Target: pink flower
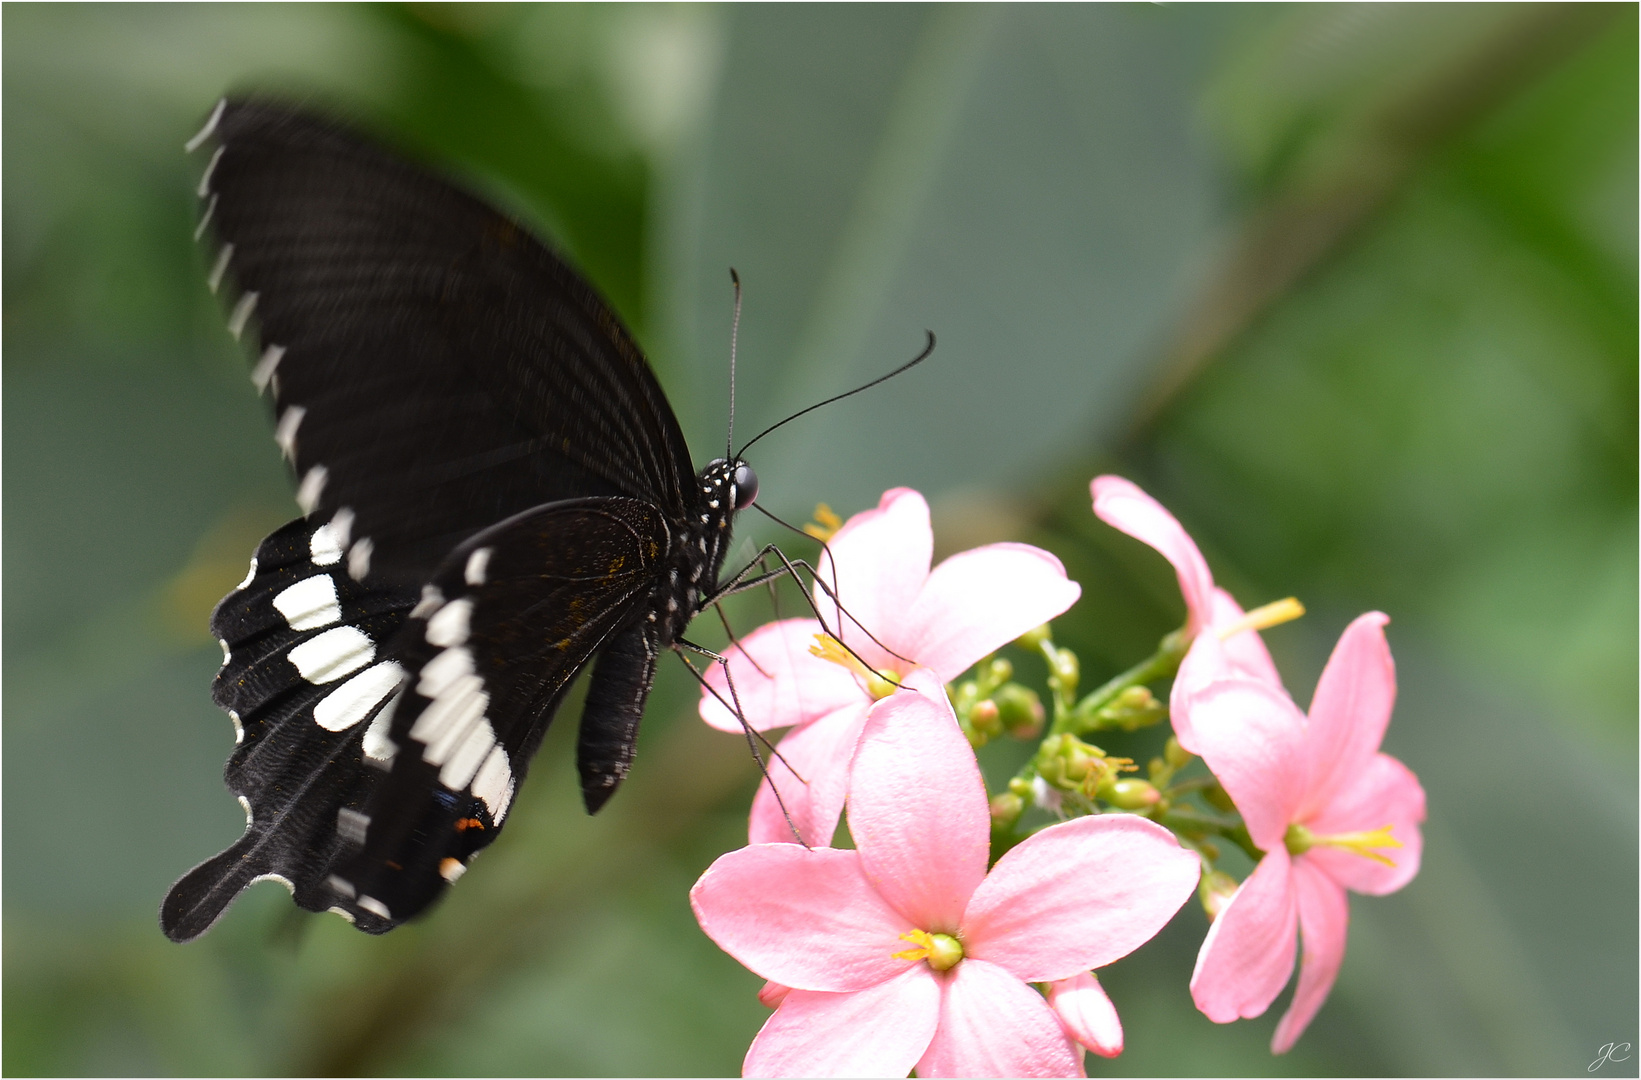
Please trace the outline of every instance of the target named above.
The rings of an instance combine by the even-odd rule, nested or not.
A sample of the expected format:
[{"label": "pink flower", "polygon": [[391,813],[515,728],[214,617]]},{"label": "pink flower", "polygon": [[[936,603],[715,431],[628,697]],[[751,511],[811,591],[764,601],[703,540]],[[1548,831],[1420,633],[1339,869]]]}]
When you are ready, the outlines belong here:
[{"label": "pink flower", "polygon": [[1418,873],[1422,844],[1419,823],[1425,819],[1425,795],[1415,775],[1399,761],[1378,751],[1392,712],[1396,688],[1394,666],[1382,629],[1389,619],[1376,611],[1357,618],[1346,628],[1317,685],[1308,718],[1285,695],[1258,681],[1232,678],[1213,682],[1193,693],[1194,722],[1202,756],[1238,807],[1253,841],[1267,853],[1214,921],[1200,951],[1190,988],[1198,1008],[1217,1023],[1261,1015],[1284,987],[1294,966],[1296,925],[1303,938],[1303,959],[1294,998],[1276,1031],[1271,1048],[1278,1054],[1290,1049],[1328,995],[1344,956],[1348,918],[1346,889],[1377,896],[1400,889]]},{"label": "pink flower", "polygon": [[1257,631],[1233,629],[1246,615],[1229,593],[1216,586],[1204,557],[1178,521],[1142,489],[1122,477],[1104,474],[1091,482],[1094,513],[1108,524],[1155,548],[1173,565],[1187,606],[1186,635],[1192,639],[1192,647],[1179,667],[1170,701],[1170,715],[1177,739],[1186,750],[1197,753],[1194,721],[1189,708],[1189,691],[1216,678],[1241,675],[1281,689],[1281,680]]},{"label": "pink flower", "polygon": [[904,1076],[915,1066],[920,1076],[1081,1076],[1081,1058],[1054,1011],[1029,983],[1071,980],[1130,952],[1155,934],[1194,891],[1199,862],[1156,823],[1125,814],[1093,816],[1051,826],[1013,848],[987,873],[990,812],[975,757],[957,725],[937,675],[921,670],[906,679],[907,688],[872,709],[853,762],[848,817],[856,849],[807,848],[785,843],[753,845],[720,857],[692,889],[691,900],[702,929],[737,960],[786,991],[750,1048],[743,1067],[748,1076]]},{"label": "pink flower", "polygon": [[1084,971],[1075,977],[1050,984],[1048,998],[1068,1035],[1085,1048],[1101,1056],[1112,1058],[1121,1054],[1123,1047],[1123,1030],[1116,1010],[1093,973]]},{"label": "pink flower", "polygon": [[[817,585],[813,596],[827,626],[814,619],[791,619],[764,625],[728,653],[735,693],[748,723],[760,731],[791,726],[754,801],[749,828],[751,843],[792,841],[792,831],[781,811],[782,802],[806,844],[829,846],[845,800],[849,764],[870,706],[917,666],[931,668],[943,682],[952,680],[985,655],[1068,609],[1081,593],[1052,554],[1021,543],[997,543],[957,554],[930,570],[933,543],[927,503],[916,491],[900,488],[885,492],[877,508],[854,515],[830,541],[820,563],[820,577],[835,590],[844,612]],[[708,671],[699,713],[707,724],[739,734],[741,723],[724,703],[733,700],[722,668],[714,664]],[[810,652],[825,632],[848,644],[869,671],[833,642],[826,660]]]}]

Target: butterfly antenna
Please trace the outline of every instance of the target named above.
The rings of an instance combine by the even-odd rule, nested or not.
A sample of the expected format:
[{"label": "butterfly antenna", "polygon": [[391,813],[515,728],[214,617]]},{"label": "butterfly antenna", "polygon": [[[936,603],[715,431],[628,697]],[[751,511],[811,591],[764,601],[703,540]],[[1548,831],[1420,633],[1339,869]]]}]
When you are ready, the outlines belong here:
[{"label": "butterfly antenna", "polygon": [[913,359],[899,367],[861,386],[826,399],[789,416],[766,429],[743,446],[739,454],[731,454],[731,460],[739,459],[751,445],[780,427],[810,412],[873,387],[903,373],[925,360],[935,348],[936,338],[932,331],[926,331],[927,343],[923,350]]},{"label": "butterfly antenna", "polygon": [[736,363],[739,324],[741,313],[742,295],[741,282],[735,269],[731,266],[730,271],[734,293],[729,369],[729,411],[728,432],[726,438],[726,459],[734,461],[733,446],[733,425],[735,409]]}]

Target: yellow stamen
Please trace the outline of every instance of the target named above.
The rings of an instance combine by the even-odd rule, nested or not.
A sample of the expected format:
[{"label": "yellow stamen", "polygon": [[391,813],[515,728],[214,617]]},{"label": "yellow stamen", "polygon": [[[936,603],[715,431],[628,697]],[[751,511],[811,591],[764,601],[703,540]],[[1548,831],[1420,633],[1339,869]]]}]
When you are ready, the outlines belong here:
[{"label": "yellow stamen", "polygon": [[1290,597],[1260,607],[1247,612],[1239,619],[1215,630],[1222,641],[1246,630],[1264,630],[1296,619],[1306,614],[1303,606],[1296,598]]},{"label": "yellow stamen", "polygon": [[1325,835],[1316,835],[1301,825],[1289,825],[1285,841],[1290,854],[1299,855],[1313,847],[1324,846],[1342,849],[1391,867],[1397,865],[1391,858],[1379,853],[1378,849],[1400,849],[1404,845],[1392,835],[1393,826],[1388,824],[1376,830],[1365,832]]},{"label": "yellow stamen", "polygon": [[842,520],[825,502],[817,504],[813,516],[815,520],[804,525],[802,530],[807,534],[824,543],[832,538],[843,524]]},{"label": "yellow stamen", "polygon": [[892,954],[894,958],[910,961],[927,961],[935,971],[945,971],[956,965],[964,956],[962,945],[955,937],[941,933],[931,934],[922,930],[914,930],[901,936],[901,940],[912,942],[916,948]]},{"label": "yellow stamen", "polygon": [[898,689],[898,678],[891,672],[879,672],[868,667],[837,640],[829,634],[822,633],[814,635],[816,644],[810,646],[809,651],[812,655],[843,667],[865,680],[868,693],[876,700],[888,697]]}]

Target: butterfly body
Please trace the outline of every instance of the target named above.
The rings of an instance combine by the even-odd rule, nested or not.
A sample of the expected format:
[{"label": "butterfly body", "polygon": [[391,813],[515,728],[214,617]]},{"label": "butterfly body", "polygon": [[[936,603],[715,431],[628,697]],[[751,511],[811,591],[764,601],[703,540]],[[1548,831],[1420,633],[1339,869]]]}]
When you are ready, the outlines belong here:
[{"label": "butterfly body", "polygon": [[577,751],[585,803],[596,812],[627,774],[657,661],[716,591],[735,513],[756,498],[756,477],[743,461],[718,459],[696,474],[680,429],[641,351],[598,294],[541,242],[479,200],[335,123],[276,103],[224,102],[198,141],[215,145],[200,188],[207,233],[218,243],[209,281],[231,294],[230,331],[260,337],[251,379],[273,399],[276,439],[293,469],[303,515],[262,542],[245,580],[211,617],[226,656],[212,695],[234,720],[238,738],[225,779],[248,813],[241,840],[179,879],[161,907],[162,928],[177,941],[201,934],[252,881],[280,879],[303,908],[337,911],[368,932],[382,932],[425,909],[497,833],[546,729],[576,673],[592,665]]}]

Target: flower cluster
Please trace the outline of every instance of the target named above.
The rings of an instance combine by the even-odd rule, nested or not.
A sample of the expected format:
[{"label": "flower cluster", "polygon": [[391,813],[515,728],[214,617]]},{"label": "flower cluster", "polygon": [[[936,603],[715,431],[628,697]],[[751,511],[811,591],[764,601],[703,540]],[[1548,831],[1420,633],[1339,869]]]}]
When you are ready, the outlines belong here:
[{"label": "flower cluster", "polygon": [[[771,755],[749,819],[749,846],[719,857],[690,894],[707,935],[767,982],[759,998],[774,1011],[747,1052],[745,1075],[1082,1076],[1082,1050],[1115,1057],[1124,1046],[1120,1020],[1094,972],[1149,941],[1197,891],[1211,920],[1189,987],[1199,1009],[1217,1023],[1262,1015],[1288,982],[1303,941],[1298,987],[1272,1041],[1275,1053],[1290,1048],[1326,998],[1344,957],[1349,890],[1381,896],[1417,874],[1425,797],[1412,772],[1379,750],[1395,697],[1395,675],[1379,612],[1360,616],[1344,631],[1305,714],[1289,698],[1258,632],[1303,613],[1291,599],[1246,612],[1214,580],[1197,546],[1166,510],[1129,481],[1107,475],[1092,482],[1095,514],[1155,548],[1175,567],[1189,614],[1149,659],[1080,698],[1077,656],[1053,643],[1047,624],[1081,595],[1052,554],[1023,544],[995,544],[958,554],[933,567],[928,507],[917,492],[896,488],[829,537],[811,594],[817,618],[781,620],[754,631],[706,675],[700,709],[704,721],[726,731],[789,729]],[[1003,734],[1040,740],[1037,751],[1004,791],[988,799],[974,749]],[[1088,741],[1101,730],[1130,730],[1168,719],[1175,733],[1142,780],[1135,766]],[[994,651],[1014,641],[1047,662],[1051,711]],[[1242,849],[1256,864],[1240,885],[1217,865],[1224,845]],[[832,846],[846,805],[851,847]],[[1165,705],[1149,687],[1172,678]]]}]

